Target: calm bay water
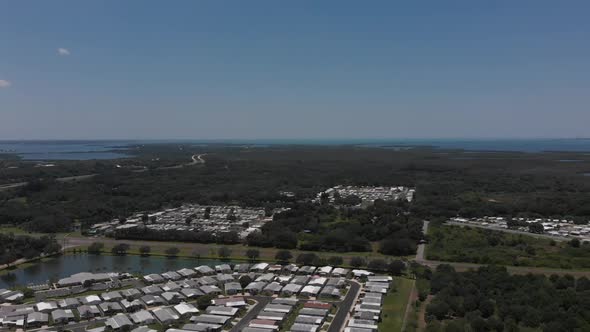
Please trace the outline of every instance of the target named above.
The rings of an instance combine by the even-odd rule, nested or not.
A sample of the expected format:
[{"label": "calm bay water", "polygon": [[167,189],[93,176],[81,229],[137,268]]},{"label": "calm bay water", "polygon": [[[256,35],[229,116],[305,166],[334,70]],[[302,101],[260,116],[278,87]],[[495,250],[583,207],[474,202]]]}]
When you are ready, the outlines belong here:
[{"label": "calm bay water", "polygon": [[145,257],[134,255],[121,256],[101,255],[79,254],[72,254],[55,257],[24,268],[18,268],[7,274],[3,274],[0,278],[0,288],[4,288],[17,285],[41,284],[50,279],[57,279],[69,276],[79,272],[124,272],[144,274],[155,273],[160,273],[168,271],[175,271],[184,268],[193,268],[200,265],[206,265],[213,266],[222,263],[218,260],[182,258],[169,258],[157,256],[149,257]]},{"label": "calm bay water", "polygon": [[16,154],[25,160],[81,160],[104,159],[114,159],[126,157],[128,156],[117,151],[123,152],[126,146],[131,143],[128,141],[25,141],[21,142],[13,141],[0,141],[0,154],[5,153]]},{"label": "calm bay water", "polygon": [[[548,151],[571,152],[590,152],[590,139],[409,139],[407,140],[392,140],[388,142],[379,143],[379,146],[384,147],[390,146],[392,148],[398,149],[405,146],[428,146],[443,149],[459,149],[469,151],[486,151],[490,152],[497,151],[506,151],[534,153]],[[377,146],[378,143],[373,143],[369,146]]]},{"label": "calm bay water", "polygon": [[414,147],[429,147],[443,149],[457,149],[469,151],[486,151],[490,152],[497,151],[530,152],[530,153],[548,151],[575,152],[590,152],[590,138],[572,139],[573,138],[553,139],[422,139],[418,138],[406,139],[398,139],[282,139],[232,140],[188,140],[179,142],[202,145],[213,144],[238,144],[259,147],[266,147],[276,145],[326,145],[330,146],[343,145],[349,145],[371,147],[378,147],[396,150],[402,150]]},{"label": "calm bay water", "polygon": [[502,151],[525,152],[530,153],[548,151],[579,152],[590,152],[590,139],[261,139],[257,140],[152,140],[86,141],[0,141],[0,153],[14,153],[26,160],[72,160],[113,159],[127,157],[124,153],[125,147],[134,144],[192,144],[196,146],[206,146],[210,144],[223,144],[265,147],[276,145],[326,145],[330,146],[347,145],[382,148],[396,150],[402,150],[415,147],[429,147],[443,149],[459,149],[469,151]]}]

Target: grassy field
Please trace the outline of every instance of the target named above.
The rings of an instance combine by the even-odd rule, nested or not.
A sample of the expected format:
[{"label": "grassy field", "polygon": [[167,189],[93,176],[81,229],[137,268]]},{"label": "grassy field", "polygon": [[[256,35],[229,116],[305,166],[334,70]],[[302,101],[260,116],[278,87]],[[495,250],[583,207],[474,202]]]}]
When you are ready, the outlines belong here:
[{"label": "grassy field", "polygon": [[429,232],[430,243],[427,247],[426,255],[427,259],[443,261],[519,266],[542,267],[561,269],[590,269],[590,245],[582,245],[578,248],[574,248],[567,242],[557,242],[547,239],[524,235],[471,227],[467,227],[444,225],[431,225]]},{"label": "grassy field", "polygon": [[[76,247],[80,249],[86,249],[91,242],[101,242],[105,244],[104,252],[109,252],[113,246],[119,243],[128,243],[131,247],[128,254],[139,254],[139,247],[146,245],[151,247],[151,255],[156,255],[165,256],[165,250],[171,247],[176,247],[180,249],[179,257],[191,257],[210,258],[215,259],[219,258],[217,252],[220,247],[228,247],[231,251],[231,257],[228,259],[237,260],[247,260],[246,252],[250,249],[257,249],[260,253],[259,260],[273,261],[277,252],[282,249],[257,247],[252,247],[241,244],[229,245],[176,242],[147,241],[125,240],[116,240],[112,238],[98,238],[84,237],[79,232],[61,233],[55,233],[56,238],[64,243],[69,247]],[[314,251],[319,257],[326,258],[333,256],[339,256],[344,258],[346,265],[349,258],[356,257],[363,257],[367,261],[378,258],[387,260],[394,259],[410,259],[414,256],[397,257],[384,255],[378,252],[378,241],[372,244],[372,252],[322,252]],[[49,234],[41,233],[32,233],[17,227],[0,227],[0,233],[12,233],[16,235],[40,236]],[[307,253],[312,252],[292,249],[291,252],[295,259],[299,253]]]},{"label": "grassy field", "polygon": [[78,231],[75,232],[61,233],[50,234],[44,233],[29,232],[19,227],[9,226],[10,227],[4,226],[0,226],[0,233],[7,234],[11,233],[15,235],[25,235],[29,236],[38,237],[45,235],[54,235],[59,239],[66,237],[73,236],[81,236],[81,233]]},{"label": "grassy field", "polygon": [[414,287],[414,280],[400,277],[395,277],[394,280],[395,291],[387,295],[384,300],[382,316],[382,320],[379,326],[379,331],[389,331],[396,332],[401,331],[406,308],[412,288]]},{"label": "grassy field", "polygon": [[[139,247],[146,245],[151,248],[150,255],[166,256],[165,250],[171,247],[177,247],[180,251],[177,257],[219,259],[218,248],[225,247],[231,250],[231,254],[228,260],[248,260],[246,253],[249,249],[255,249],[259,251],[260,255],[258,260],[271,262],[275,260],[275,255],[281,249],[271,248],[251,247],[240,244],[232,245],[206,244],[193,243],[173,242],[139,241],[116,240],[105,238],[96,238],[91,241],[101,242],[105,245],[103,252],[110,252],[112,247],[119,243],[126,243],[130,245],[130,249],[127,254],[140,254]],[[399,258],[399,257],[388,256],[373,252],[348,252],[344,253],[330,252],[312,252],[321,257],[326,259],[332,256],[341,256],[344,260],[344,266],[348,265],[349,261],[352,257],[362,257],[367,260],[382,258],[387,260]],[[292,263],[300,253],[309,253],[309,251],[294,250],[290,250],[293,256]],[[70,249],[67,251],[80,250],[86,250],[89,244],[88,239],[86,239],[87,244],[81,245],[74,249]],[[68,244],[76,244],[76,238],[70,238]]]},{"label": "grassy field", "polygon": [[3,226],[1,227],[0,228],[0,233],[2,233],[7,234],[12,233],[15,235],[21,235],[38,236],[45,235],[41,233],[37,233],[29,232],[23,229],[18,227],[8,226]]},{"label": "grassy field", "polygon": [[[246,253],[250,249],[255,249],[259,251],[259,256],[257,261],[264,261],[271,262],[275,261],[275,255],[280,249],[273,248],[251,247],[241,244],[229,245],[176,242],[145,241],[125,240],[118,240],[111,238],[95,238],[82,236],[80,232],[58,233],[54,234],[61,245],[66,247],[65,253],[70,253],[85,252],[92,242],[100,242],[104,244],[103,253],[110,254],[113,246],[122,243],[126,243],[131,246],[127,253],[131,255],[140,255],[140,247],[145,246],[149,246],[151,250],[148,256],[168,256],[165,251],[172,247],[178,248],[179,252],[175,257],[190,258],[215,259],[220,259],[218,252],[219,248],[226,247],[231,251],[231,256],[225,259],[233,261],[250,261]],[[367,262],[373,259],[383,259],[387,260],[398,259],[409,259],[413,256],[401,257],[387,256],[377,252],[377,245],[375,242],[372,252],[312,252],[320,257],[326,259],[330,257],[337,256],[342,257],[344,261],[342,267],[350,267],[349,262],[352,257],[363,257]],[[49,234],[39,233],[31,233],[17,227],[0,227],[0,233],[12,233],[16,235],[40,236]],[[296,257],[302,253],[311,253],[311,251],[294,250],[290,250],[293,257],[290,261],[295,262]],[[17,264],[12,268],[22,268],[36,264],[39,261],[34,261]],[[9,272],[9,270],[1,270],[0,275]]]}]

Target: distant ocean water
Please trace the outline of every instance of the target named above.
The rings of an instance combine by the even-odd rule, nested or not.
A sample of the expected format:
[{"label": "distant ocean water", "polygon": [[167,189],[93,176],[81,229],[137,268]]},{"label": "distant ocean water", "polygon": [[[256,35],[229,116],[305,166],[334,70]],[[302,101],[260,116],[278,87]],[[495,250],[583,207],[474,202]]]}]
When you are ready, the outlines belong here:
[{"label": "distant ocean water", "polygon": [[429,146],[442,149],[459,149],[469,151],[501,151],[524,152],[532,153],[539,152],[555,151],[566,152],[590,152],[590,139],[469,139],[471,140],[463,139],[459,140],[447,139],[430,140],[415,139],[413,140],[399,140],[395,142],[389,143],[389,145],[398,146]]},{"label": "distant ocean water", "polygon": [[533,153],[547,151],[578,152],[590,152],[590,139],[334,139],[330,140],[314,139],[261,139],[259,140],[173,140],[83,141],[0,141],[0,153],[11,153],[16,154],[26,160],[74,160],[113,159],[126,157],[129,155],[124,154],[126,146],[137,144],[173,143],[201,145],[216,144],[227,144],[263,147],[277,145],[327,145],[331,146],[344,145],[351,145],[365,147],[376,147],[390,149],[404,149],[418,147],[429,147],[441,149],[457,149],[469,151],[508,151]]},{"label": "distant ocean water", "polygon": [[238,140],[216,140],[186,141],[188,142],[204,144],[218,143],[237,144],[256,146],[289,145],[348,145],[397,149],[420,147],[429,147],[443,149],[459,149],[469,151],[490,151],[537,152],[552,151],[575,152],[590,152],[590,138],[588,139],[282,139]]},{"label": "distant ocean water", "polygon": [[114,159],[126,157],[127,155],[116,151],[124,152],[126,146],[131,143],[128,141],[24,141],[20,142],[14,141],[0,141],[0,154],[16,154],[24,160],[81,160],[104,159]]}]

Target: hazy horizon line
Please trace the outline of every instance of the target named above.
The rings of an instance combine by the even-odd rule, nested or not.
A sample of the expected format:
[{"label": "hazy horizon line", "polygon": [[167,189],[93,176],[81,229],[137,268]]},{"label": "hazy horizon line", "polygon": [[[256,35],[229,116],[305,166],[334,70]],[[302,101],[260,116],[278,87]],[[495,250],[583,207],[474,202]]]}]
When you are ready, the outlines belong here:
[{"label": "hazy horizon line", "polygon": [[406,140],[498,140],[590,140],[590,137],[535,136],[525,137],[521,136],[509,137],[471,137],[467,136],[463,137],[457,137],[376,137],[352,137],[348,138],[344,137],[322,138],[311,137],[309,138],[291,138],[287,137],[283,138],[0,138],[0,142],[24,142],[47,141],[61,141],[65,142],[72,141],[168,141],[172,142],[191,141],[216,142],[247,141],[383,141]]}]

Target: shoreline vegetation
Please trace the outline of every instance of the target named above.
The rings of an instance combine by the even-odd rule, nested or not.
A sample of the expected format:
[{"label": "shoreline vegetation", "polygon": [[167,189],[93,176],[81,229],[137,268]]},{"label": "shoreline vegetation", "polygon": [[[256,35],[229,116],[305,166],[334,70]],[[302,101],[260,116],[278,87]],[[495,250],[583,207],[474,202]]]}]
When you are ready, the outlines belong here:
[{"label": "shoreline vegetation", "polygon": [[[224,261],[257,262],[295,263],[298,259],[300,263],[320,265],[333,265],[350,268],[368,268],[372,261],[372,270],[387,271],[390,263],[394,261],[410,261],[412,256],[397,257],[384,255],[377,253],[357,252],[342,253],[330,252],[319,252],[295,250],[283,250],[274,248],[250,247],[239,244],[233,245],[216,245],[162,242],[152,242],[116,241],[109,239],[92,239],[97,241],[86,245],[79,245],[71,246],[59,253],[33,258],[26,262],[14,263],[8,268],[0,270],[1,276],[17,269],[25,268],[29,266],[60,255],[74,255],[79,254],[121,256],[131,255],[145,257],[160,257],[172,259],[198,259]],[[122,244],[125,249],[116,253],[117,248],[121,248]],[[93,249],[94,244],[101,244]]]},{"label": "shoreline vegetation", "polygon": [[[452,225],[440,224],[431,222],[428,235],[430,242],[426,247],[426,263],[435,261],[439,264],[449,263],[459,270],[477,269],[478,264],[504,266],[512,273],[521,274],[526,273],[587,275],[590,271],[587,265],[588,255],[587,244],[580,244],[581,248],[574,248],[570,242],[558,242],[525,235],[504,233],[499,231]],[[376,269],[386,271],[388,263],[399,260],[408,262],[413,260],[415,256],[389,256],[378,253],[374,242],[372,252],[320,252],[257,247],[252,247],[241,244],[228,245],[216,244],[200,244],[181,242],[138,241],[118,240],[107,238],[89,238],[74,234],[57,234],[57,242],[62,243],[67,247],[62,254],[72,254],[87,253],[92,241],[103,242],[104,246],[100,251],[104,255],[114,255],[113,248],[118,245],[125,244],[130,245],[123,254],[128,255],[163,257],[187,259],[197,259],[239,261],[259,261],[278,262],[277,256],[279,252],[288,252],[286,261],[294,262],[300,254],[312,256],[306,260],[310,264],[330,264],[348,267],[367,268],[370,261],[375,261]],[[17,262],[7,269],[0,270],[0,275],[36,264],[60,253],[30,259],[24,262]],[[45,234],[30,234],[14,228],[0,228],[1,231],[17,231],[17,236],[27,235],[41,237]],[[353,258],[359,258],[354,266],[350,263]],[[483,251],[488,258],[480,258]],[[249,257],[249,251],[255,252],[254,256]],[[572,265],[568,258],[574,259]],[[560,251],[565,255],[559,256]],[[458,252],[462,255],[452,254]]]},{"label": "shoreline vegetation", "polygon": [[49,255],[61,252],[64,248],[59,244],[54,236],[48,235],[44,235],[39,237],[35,237],[23,235],[15,235],[12,233],[0,233],[0,267],[9,269],[12,264],[22,263]]},{"label": "shoreline vegetation", "polygon": [[[96,255],[121,256],[129,255],[145,257],[159,257],[173,259],[197,259],[223,261],[254,262],[264,261],[269,262],[285,263],[289,262],[294,263],[300,258],[299,264],[333,265],[350,268],[361,268],[389,272],[389,264],[396,261],[413,262],[415,256],[391,256],[380,254],[376,252],[355,252],[351,253],[321,252],[294,250],[284,250],[273,248],[251,247],[240,244],[230,245],[181,243],[173,242],[135,241],[115,240],[108,238],[84,238],[88,240],[97,240],[92,243],[69,246],[61,251],[40,257],[35,257],[26,261],[13,263],[10,267],[1,269],[0,275],[4,275],[18,269],[22,269],[56,257],[62,255],[92,254]],[[504,264],[495,264],[491,261],[476,263],[457,260],[441,260],[446,256],[435,247],[436,255],[429,254],[433,250],[430,243],[426,248],[427,264],[433,262],[436,257],[438,264],[451,264],[458,270],[463,271],[479,268],[480,264],[506,267],[511,274],[521,274],[532,273],[549,275],[554,274],[590,275],[590,268],[571,266],[544,266]],[[546,241],[529,236],[518,235],[519,240],[528,243],[547,242],[552,247],[550,239]],[[441,228],[460,228],[459,226],[443,225],[430,225],[429,235],[438,233]],[[489,233],[485,230],[477,229],[467,229],[466,237],[475,242],[475,238],[470,231]],[[464,237],[458,236],[453,238],[455,243],[461,248],[467,244],[463,243]],[[125,245],[123,252],[114,253],[114,247]],[[96,243],[102,244],[98,252],[90,248]],[[527,252],[526,248],[519,247],[519,252]],[[76,241],[79,237],[68,238],[68,241]],[[477,249],[473,252],[481,252],[481,248]],[[279,257],[279,253],[287,256]],[[355,264],[351,264],[351,260],[355,260]],[[372,261],[374,266],[369,267]],[[570,245],[564,242],[564,246]],[[452,231],[453,236],[457,235]]]}]

